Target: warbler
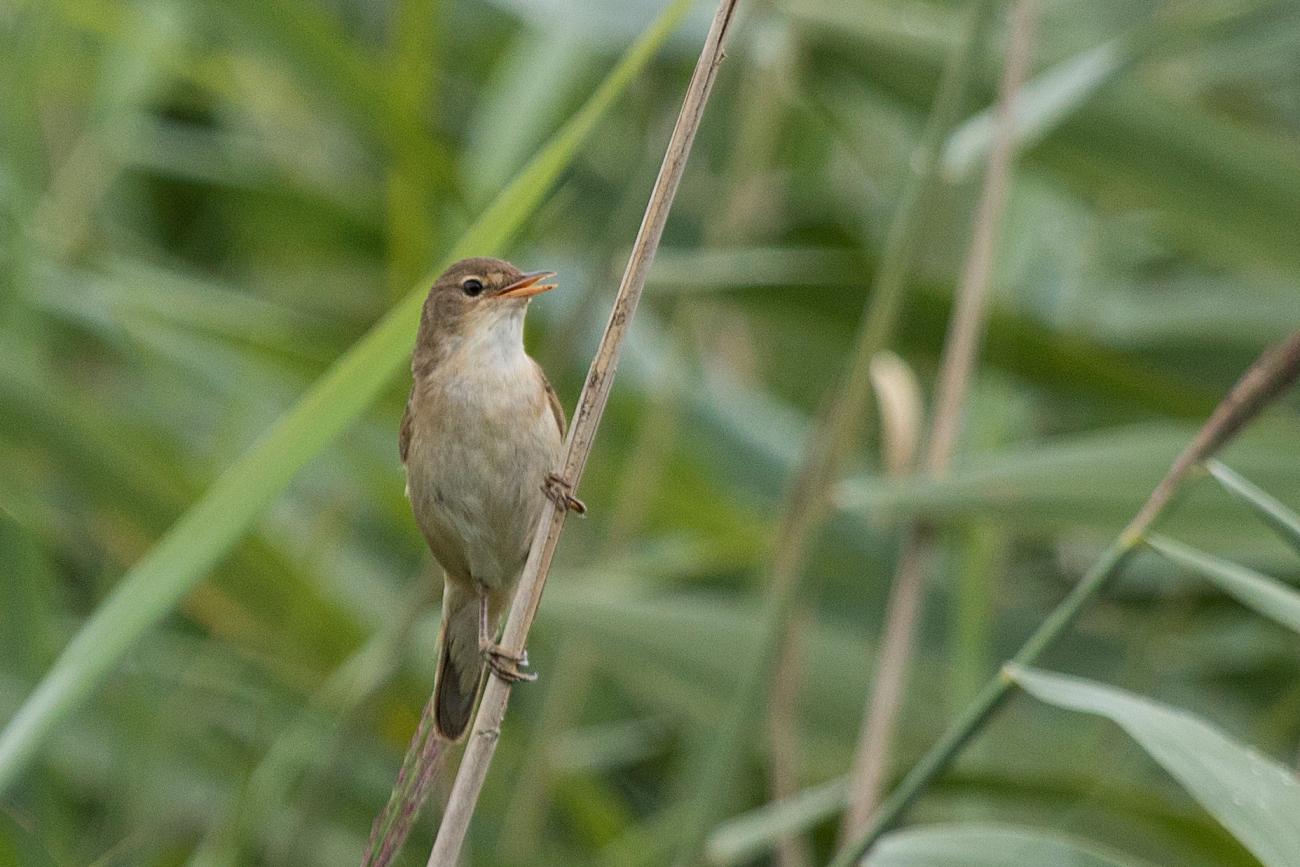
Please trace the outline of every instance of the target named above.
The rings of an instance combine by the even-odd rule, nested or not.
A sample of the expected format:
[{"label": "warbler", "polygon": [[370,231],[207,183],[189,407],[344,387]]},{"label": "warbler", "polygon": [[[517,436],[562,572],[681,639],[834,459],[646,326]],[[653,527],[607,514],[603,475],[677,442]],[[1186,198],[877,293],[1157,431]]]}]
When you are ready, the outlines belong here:
[{"label": "warbler", "polygon": [[509,654],[495,642],[500,619],[509,606],[547,496],[563,508],[586,510],[556,474],[567,422],[560,401],[539,365],[526,353],[523,342],[524,318],[531,299],[555,288],[553,271],[523,272],[508,262],[492,258],[467,258],[452,265],[435,281],[424,304],[411,364],[413,383],[399,431],[399,452],[406,471],[408,497],[416,521],[445,577],[434,691],[434,725],[439,735],[454,742],[465,734],[489,667],[508,681],[536,679],[522,670],[527,657]]}]

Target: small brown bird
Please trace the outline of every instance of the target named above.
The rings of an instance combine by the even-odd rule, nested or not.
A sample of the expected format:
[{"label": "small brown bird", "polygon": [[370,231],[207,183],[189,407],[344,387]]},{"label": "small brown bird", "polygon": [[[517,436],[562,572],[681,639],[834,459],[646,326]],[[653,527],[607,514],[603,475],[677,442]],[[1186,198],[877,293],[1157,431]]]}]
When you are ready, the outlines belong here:
[{"label": "small brown bird", "polygon": [[524,351],[523,324],[530,298],[555,288],[549,272],[524,273],[504,260],[473,257],[456,263],[438,278],[425,301],[412,360],[413,384],[400,428],[399,451],[407,473],[407,493],[416,520],[445,576],[435,691],[435,725],[441,736],[454,741],[465,733],[485,677],[485,663],[505,679],[516,681],[536,678],[520,671],[527,657],[512,657],[495,643],[496,631],[522,571],[546,495],[565,508],[582,509],[553,471],[558,467],[566,421],[560,402],[538,364]]}]

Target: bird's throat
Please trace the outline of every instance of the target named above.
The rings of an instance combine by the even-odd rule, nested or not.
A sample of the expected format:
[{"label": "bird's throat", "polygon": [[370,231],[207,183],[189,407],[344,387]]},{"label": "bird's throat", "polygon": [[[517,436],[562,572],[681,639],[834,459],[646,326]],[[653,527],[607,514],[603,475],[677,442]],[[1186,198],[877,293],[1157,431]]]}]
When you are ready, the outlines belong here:
[{"label": "bird's throat", "polygon": [[523,340],[524,305],[492,311],[471,322],[460,333],[446,335],[436,348],[437,361],[416,372],[417,384],[424,390],[443,395],[443,400],[467,409],[471,404],[498,400],[518,400],[521,392],[530,392],[537,388],[535,367],[525,351]]},{"label": "bird's throat", "polygon": [[497,308],[483,311],[454,323],[453,327],[434,327],[416,346],[412,369],[417,381],[446,377],[453,369],[462,372],[472,368],[513,369],[527,364],[523,341],[524,304],[506,303]]}]

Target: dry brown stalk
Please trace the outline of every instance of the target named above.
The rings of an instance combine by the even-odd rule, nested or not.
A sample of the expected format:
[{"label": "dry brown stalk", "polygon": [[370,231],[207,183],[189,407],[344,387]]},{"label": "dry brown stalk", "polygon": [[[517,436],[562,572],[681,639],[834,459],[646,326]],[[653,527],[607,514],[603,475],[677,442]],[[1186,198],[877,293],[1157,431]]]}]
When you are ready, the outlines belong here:
[{"label": "dry brown stalk", "polygon": [[[615,300],[611,316],[590,369],[567,437],[565,457],[559,475],[576,489],[588,459],[613,380],[624,339],[637,306],[719,66],[738,0],[722,0],[709,30],[670,140]],[[510,683],[495,675],[489,679],[428,864],[432,867],[454,867],[457,860],[498,740],[510,692]],[[501,644],[507,653],[522,655],[567,512],[547,501],[507,621]]]},{"label": "dry brown stalk", "polygon": [[[802,639],[812,619],[811,613],[806,610],[797,613],[791,625],[776,672],[770,697],[767,727],[770,755],[768,774],[773,800],[779,800],[790,797],[799,791],[800,742],[799,735],[798,695],[802,679]],[[789,834],[780,838],[776,845],[776,867],[810,867],[814,862],[809,841],[800,834]]]},{"label": "dry brown stalk", "polygon": [[[923,470],[932,477],[942,477],[947,471],[960,430],[969,383],[983,330],[992,265],[1003,214],[1015,145],[1014,113],[1016,97],[1028,68],[1037,14],[1037,0],[1018,0],[1012,10],[1011,36],[997,104],[995,138],[974,225],[974,231],[944,348],[931,428],[923,459]],[[905,532],[887,608],[884,634],[850,778],[851,786],[842,834],[849,839],[863,827],[880,800],[894,728],[903,701],[916,624],[921,607],[925,568],[933,531],[922,523],[913,523]]]}]

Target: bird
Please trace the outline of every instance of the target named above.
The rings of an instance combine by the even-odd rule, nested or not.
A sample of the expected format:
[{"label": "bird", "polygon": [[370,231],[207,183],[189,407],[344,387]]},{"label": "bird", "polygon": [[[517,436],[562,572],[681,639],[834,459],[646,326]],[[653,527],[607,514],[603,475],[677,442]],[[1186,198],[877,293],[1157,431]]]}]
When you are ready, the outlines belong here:
[{"label": "bird", "polygon": [[563,407],[539,364],[525,352],[522,329],[531,299],[556,287],[550,271],[524,272],[506,261],[479,256],[456,262],[434,281],[423,306],[411,363],[412,385],[399,431],[399,453],[406,472],[406,492],[416,522],[444,576],[433,703],[435,732],[448,741],[458,741],[466,732],[489,669],[508,681],[533,680],[537,675],[524,672],[526,654],[515,656],[495,643],[501,614],[509,607],[547,496],[560,508],[586,512],[557,472],[567,425]]}]

